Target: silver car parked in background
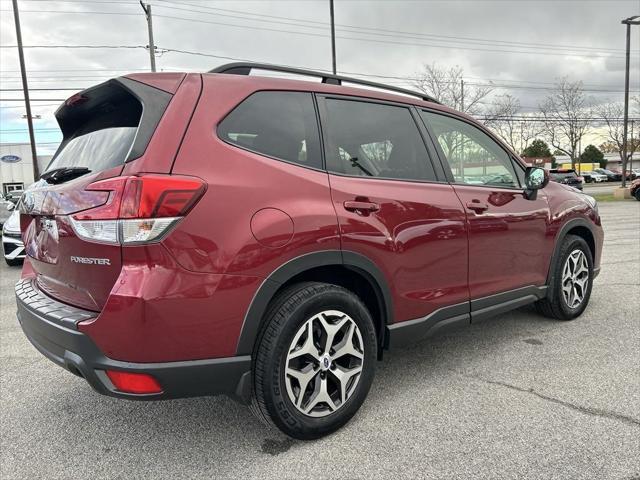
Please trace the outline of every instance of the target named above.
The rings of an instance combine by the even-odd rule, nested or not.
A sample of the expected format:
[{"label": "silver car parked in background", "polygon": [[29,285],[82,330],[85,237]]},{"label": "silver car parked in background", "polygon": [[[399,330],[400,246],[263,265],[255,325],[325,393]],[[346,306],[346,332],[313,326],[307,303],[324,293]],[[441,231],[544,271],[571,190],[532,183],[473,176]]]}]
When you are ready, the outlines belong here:
[{"label": "silver car parked in background", "polygon": [[583,171],[582,175],[588,183],[593,182],[595,183],[606,182],[608,181],[608,177],[604,174],[594,171]]}]

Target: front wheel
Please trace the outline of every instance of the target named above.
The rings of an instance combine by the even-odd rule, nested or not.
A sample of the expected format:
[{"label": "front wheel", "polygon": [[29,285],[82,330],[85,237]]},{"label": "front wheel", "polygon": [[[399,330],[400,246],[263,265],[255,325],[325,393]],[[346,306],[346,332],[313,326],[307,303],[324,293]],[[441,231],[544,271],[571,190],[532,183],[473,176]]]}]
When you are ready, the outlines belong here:
[{"label": "front wheel", "polygon": [[314,439],[332,433],[348,422],[364,402],[373,380],[377,349],[376,334],[372,319],[366,307],[356,295],[342,287],[323,283],[309,282],[292,286],[277,296],[267,313],[265,326],[255,352],[253,411],[260,419],[275,426],[289,436],[300,439]]},{"label": "front wheel", "polygon": [[640,201],[640,187],[638,188],[637,188],[634,194],[635,199],[639,201]]},{"label": "front wheel", "polygon": [[581,315],[587,307],[590,297],[593,280],[593,258],[590,248],[583,238],[573,235],[567,235],[563,241],[556,263],[552,267],[552,276],[547,297],[537,302],[538,311],[545,316],[561,320],[571,320]]}]

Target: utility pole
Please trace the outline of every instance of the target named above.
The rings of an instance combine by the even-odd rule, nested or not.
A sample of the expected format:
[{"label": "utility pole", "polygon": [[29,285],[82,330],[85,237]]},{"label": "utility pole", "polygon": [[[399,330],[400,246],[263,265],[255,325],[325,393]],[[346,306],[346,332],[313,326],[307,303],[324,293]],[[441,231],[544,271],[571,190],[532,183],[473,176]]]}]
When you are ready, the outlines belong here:
[{"label": "utility pole", "polygon": [[[461,151],[460,166],[459,168],[461,177],[465,178],[464,177],[464,140],[462,140],[461,147]],[[460,80],[461,88],[460,107],[460,111],[464,113],[464,80],[462,79]],[[486,161],[483,164],[483,173],[486,173]]]},{"label": "utility pole", "polygon": [[[636,144],[636,140],[634,138],[634,120],[630,120],[631,126],[631,135],[632,149],[631,147],[632,152],[633,152],[638,148]],[[632,172],[633,170],[633,154],[634,153],[630,153],[629,158],[629,171]]]},{"label": "utility pole", "polygon": [[156,72],[155,52],[155,48],[153,34],[152,15],[151,8],[151,4],[145,4],[140,0],[140,4],[142,8],[145,13],[147,22],[149,43],[148,47],[150,56],[150,63],[152,72]]},{"label": "utility pole", "polygon": [[581,138],[583,137],[580,137],[578,141],[578,159],[577,157],[578,165],[578,175],[581,175],[581,161],[580,159],[582,151],[581,148]]},{"label": "utility pole", "polygon": [[19,56],[19,60],[22,80],[23,92],[26,110],[26,114],[31,147],[34,181],[37,181],[40,177],[38,164],[36,146],[33,124],[27,79],[22,41],[19,13],[17,2],[17,0],[12,0],[17,43]]},{"label": "utility pole", "polygon": [[332,59],[332,69],[334,76],[337,72],[336,61],[336,56],[335,33],[334,10],[334,0],[330,0],[330,11],[331,33],[331,37]]},{"label": "utility pole", "polygon": [[630,59],[630,49],[631,25],[640,25],[640,16],[636,16],[624,19],[621,23],[626,25],[626,58],[625,81],[624,115],[623,134],[623,153],[622,176],[622,182],[621,187],[626,188],[626,182],[627,162],[628,140],[627,136],[628,132],[628,114],[629,92],[629,81]]}]

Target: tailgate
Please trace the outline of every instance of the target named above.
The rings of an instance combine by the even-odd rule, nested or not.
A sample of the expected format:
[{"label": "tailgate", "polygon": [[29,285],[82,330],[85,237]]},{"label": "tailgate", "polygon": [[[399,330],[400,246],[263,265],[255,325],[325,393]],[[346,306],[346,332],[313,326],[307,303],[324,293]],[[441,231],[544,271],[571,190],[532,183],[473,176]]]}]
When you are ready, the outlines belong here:
[{"label": "tailgate", "polygon": [[143,155],[172,97],[169,93],[126,78],[118,78],[76,94],[55,112],[63,134],[63,141],[40,180],[25,192],[21,206],[21,227],[26,252],[37,277],[37,286],[45,293],[63,302],[94,311],[101,310],[121,270],[122,260],[121,246],[100,242],[100,231],[92,241],[78,237],[71,223],[73,214],[101,206],[107,208],[114,199],[111,192],[86,190],[87,186],[96,181],[120,175],[126,163]]}]

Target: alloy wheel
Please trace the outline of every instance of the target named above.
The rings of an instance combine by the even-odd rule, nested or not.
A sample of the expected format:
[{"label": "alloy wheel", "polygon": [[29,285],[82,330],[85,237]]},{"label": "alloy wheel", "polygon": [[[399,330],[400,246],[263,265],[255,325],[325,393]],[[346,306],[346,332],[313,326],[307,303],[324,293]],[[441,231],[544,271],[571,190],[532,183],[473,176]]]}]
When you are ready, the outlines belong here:
[{"label": "alloy wheel", "polygon": [[589,270],[586,256],[582,250],[577,249],[572,251],[567,258],[563,267],[562,276],[562,292],[564,300],[567,306],[573,309],[581,305],[585,297],[588,286],[589,278]]},{"label": "alloy wheel", "polygon": [[298,410],[305,415],[313,417],[323,417],[331,414],[343,406],[355,391],[363,369],[364,355],[364,346],[361,333],[355,321],[347,314],[334,310],[328,310],[319,313],[305,321],[296,333],[291,343],[286,357],[285,374],[285,382],[289,399]]}]

